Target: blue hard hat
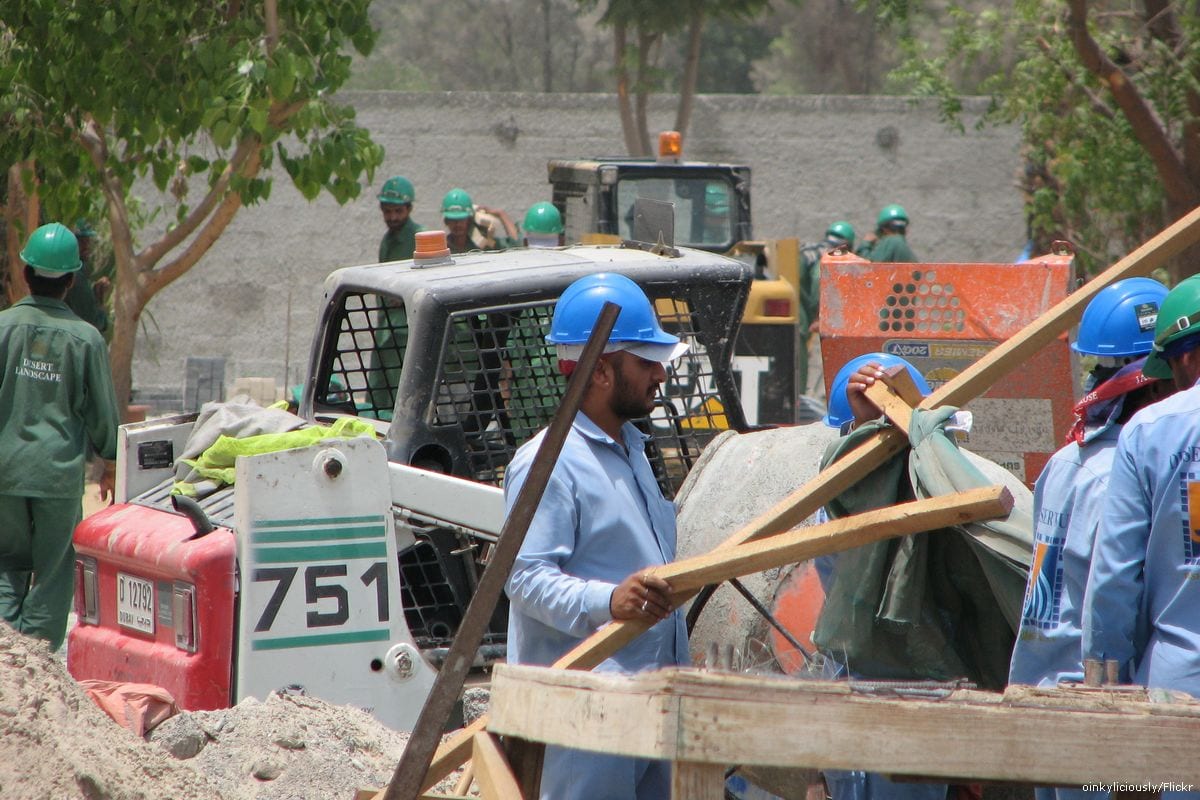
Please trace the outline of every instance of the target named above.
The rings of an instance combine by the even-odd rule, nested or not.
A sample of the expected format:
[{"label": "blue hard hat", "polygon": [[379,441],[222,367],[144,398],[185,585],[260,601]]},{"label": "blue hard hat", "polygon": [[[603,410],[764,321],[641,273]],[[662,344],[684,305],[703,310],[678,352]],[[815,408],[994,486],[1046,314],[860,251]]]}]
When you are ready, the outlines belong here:
[{"label": "blue hard hat", "polygon": [[879,352],[874,352],[859,356],[847,362],[837,373],[832,383],[829,395],[828,412],[822,421],[830,427],[839,428],[845,423],[854,419],[846,390],[849,379],[860,367],[872,362],[877,363],[886,369],[896,366],[905,366],[922,395],[928,395],[931,390],[923,375],[908,361],[896,355]]},{"label": "blue hard hat", "polygon": [[1119,357],[1145,355],[1152,350],[1159,307],[1168,293],[1167,286],[1153,279],[1144,277],[1134,277],[1115,282],[1098,292],[1087,306],[1082,316],[1076,339],[1071,345],[1074,351],[1084,354]]},{"label": "blue hard hat", "polygon": [[549,334],[546,338],[547,343],[567,345],[586,343],[606,301],[619,305],[621,309],[609,338],[609,342],[635,342],[660,345],[677,345],[679,338],[663,330],[652,305],[642,289],[630,278],[614,273],[598,273],[576,280],[564,291],[555,308]]}]

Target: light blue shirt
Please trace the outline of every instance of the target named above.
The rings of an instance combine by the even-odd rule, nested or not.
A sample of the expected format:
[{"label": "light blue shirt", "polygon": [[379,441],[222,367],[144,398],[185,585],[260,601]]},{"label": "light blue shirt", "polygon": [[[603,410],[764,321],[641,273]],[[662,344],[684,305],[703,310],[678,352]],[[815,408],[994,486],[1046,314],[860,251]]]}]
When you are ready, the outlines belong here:
[{"label": "light blue shirt", "polygon": [[1018,634],[1010,667],[1009,682],[1054,687],[1060,680],[1083,681],[1081,613],[1090,565],[1120,426],[1111,426],[1082,446],[1073,442],[1055,452],[1038,478],[1034,490],[1034,551]]},{"label": "light blue shirt", "polygon": [[[634,571],[674,561],[676,550],[675,506],[663,497],[644,452],[646,437],[631,424],[623,424],[621,444],[613,440],[581,412],[577,415],[505,587],[509,597],[508,658],[510,662],[545,665],[554,662],[612,619],[608,605],[613,589]],[[669,619],[662,621],[597,667],[597,671],[633,672],[688,663],[686,628],[682,611],[676,610]],[[511,511],[544,435],[544,430],[521,447],[507,469],[504,488],[507,506]]]},{"label": "light blue shirt", "polygon": [[1200,386],[1195,386],[1141,410],[1123,428],[1114,458],[1084,603],[1083,656],[1120,661],[1122,677],[1148,687],[1179,689],[1200,697],[1200,534]]}]

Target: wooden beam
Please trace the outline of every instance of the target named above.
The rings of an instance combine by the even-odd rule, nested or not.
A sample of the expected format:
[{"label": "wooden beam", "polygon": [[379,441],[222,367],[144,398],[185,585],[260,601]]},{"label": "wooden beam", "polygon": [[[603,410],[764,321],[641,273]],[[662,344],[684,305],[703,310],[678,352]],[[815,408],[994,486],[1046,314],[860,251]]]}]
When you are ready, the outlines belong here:
[{"label": "wooden beam", "polygon": [[486,800],[523,800],[520,788],[504,754],[498,742],[488,732],[479,732],[473,738],[472,760],[482,797]]},{"label": "wooden beam", "polygon": [[718,764],[709,764],[689,762],[677,762],[673,765],[671,779],[671,800],[725,800],[725,766]]},{"label": "wooden beam", "polygon": [[907,369],[899,365],[885,370],[883,378],[867,388],[865,394],[895,426],[908,436],[910,432],[912,409],[920,404],[924,398],[915,384]]},{"label": "wooden beam", "polygon": [[1170,782],[1200,785],[1200,703],[1180,693],[1169,702],[1150,702],[1147,694],[1105,693],[1083,710],[1027,696],[1014,703],[997,693],[947,690],[918,696],[857,691],[852,682],[811,681],[673,669],[627,676],[498,664],[493,675],[491,730],[554,744],[646,758],[724,765],[740,764],[869,770],[891,774],[934,777],[963,783],[981,780],[1060,785],[1100,782],[1134,784]]},{"label": "wooden beam", "polygon": [[1013,507],[1013,497],[1006,487],[999,485],[969,490],[950,495],[901,503],[773,536],[767,539],[718,550],[651,569],[646,571],[668,581],[677,595],[689,590],[823,555],[842,551],[887,539],[1007,515]]}]

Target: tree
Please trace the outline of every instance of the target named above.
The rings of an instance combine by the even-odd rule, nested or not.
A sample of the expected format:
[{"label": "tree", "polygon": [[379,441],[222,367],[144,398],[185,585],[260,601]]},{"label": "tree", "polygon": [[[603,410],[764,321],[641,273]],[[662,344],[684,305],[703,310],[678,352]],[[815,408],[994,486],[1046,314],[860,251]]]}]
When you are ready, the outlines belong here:
[{"label": "tree", "polygon": [[575,0],[443,0],[437,3],[415,3],[392,0],[375,0],[369,11],[380,35],[374,52],[357,66],[348,87],[359,89],[394,89],[416,91],[490,91],[557,92],[600,91],[604,85],[603,69],[598,65],[606,48],[592,18],[580,14]]},{"label": "tree", "polygon": [[[1068,0],[1051,4],[1030,0],[1017,0],[1011,9],[968,9],[952,4],[947,11],[946,52],[936,58],[913,36],[905,40],[909,58],[900,75],[923,93],[940,96],[947,118],[957,122],[965,69],[1012,60],[1010,68],[995,72],[977,85],[994,98],[988,120],[1020,123],[1024,134],[1027,165],[1023,179],[1031,230],[1042,249],[1054,238],[1071,239],[1089,268],[1109,263],[1200,203],[1200,52],[1194,47],[1200,14],[1164,0],[1146,0],[1134,4],[1104,0]],[[1198,271],[1194,252],[1176,260],[1169,268],[1174,281]],[[910,1],[889,0],[886,9],[896,15],[914,14]]]},{"label": "tree", "polygon": [[[354,121],[354,111],[329,99],[350,75],[346,46],[367,54],[375,38],[367,17],[368,0],[306,0],[188,4],[119,0],[103,3],[74,0],[8,0],[0,6],[0,100],[0,161],[10,172],[6,220],[25,234],[38,215],[28,210],[41,203],[45,219],[71,220],[90,207],[104,209],[115,261],[114,323],[109,353],[119,402],[128,403],[134,345],[140,316],[151,297],[194,266],[243,207],[268,199],[275,159],[309,200],[326,190],[341,203],[356,196],[382,160],[382,151]],[[146,244],[139,246],[139,219],[158,221]],[[158,201],[144,206],[137,193],[154,186]]]},{"label": "tree", "polygon": [[[769,0],[661,0],[651,3],[634,0],[606,0],[600,23],[612,29],[615,84],[620,117],[627,150],[632,156],[646,156],[652,153],[647,117],[648,100],[651,93],[663,87],[667,76],[660,68],[659,64],[667,37],[677,34],[685,36],[684,54],[676,92],[679,96],[674,129],[685,135],[689,125],[697,83],[704,29],[708,20],[745,20],[764,10]],[[598,7],[600,0],[579,0],[582,7],[590,10]]]}]

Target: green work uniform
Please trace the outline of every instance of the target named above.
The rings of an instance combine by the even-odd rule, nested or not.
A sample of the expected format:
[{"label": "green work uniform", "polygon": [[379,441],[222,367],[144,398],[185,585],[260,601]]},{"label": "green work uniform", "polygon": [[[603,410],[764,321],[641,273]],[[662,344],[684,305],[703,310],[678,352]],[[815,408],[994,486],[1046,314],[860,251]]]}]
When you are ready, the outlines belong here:
[{"label": "green work uniform", "polygon": [[42,297],[27,297],[0,313],[0,615],[19,631],[45,639],[57,650],[63,640],[73,591],[74,552],[71,535],[81,515],[85,463],[89,445],[104,459],[115,459],[118,416],[106,345],[96,328],[75,316],[63,301]]},{"label": "green work uniform", "polygon": [[830,249],[829,241],[803,246],[800,255],[800,300],[797,325],[799,337],[797,358],[796,390],[798,394],[807,394],[809,382],[809,344],[811,339],[810,326],[819,317],[820,283],[820,262],[822,255]]},{"label": "green work uniform", "polygon": [[915,263],[920,261],[907,244],[905,236],[901,234],[894,233],[881,236],[873,243],[866,243],[858,250],[857,254],[873,262],[880,263]]},{"label": "green work uniform", "polygon": [[381,240],[379,250],[379,259],[381,263],[393,261],[412,259],[415,251],[415,234],[423,229],[409,217],[399,231],[388,230]]}]

